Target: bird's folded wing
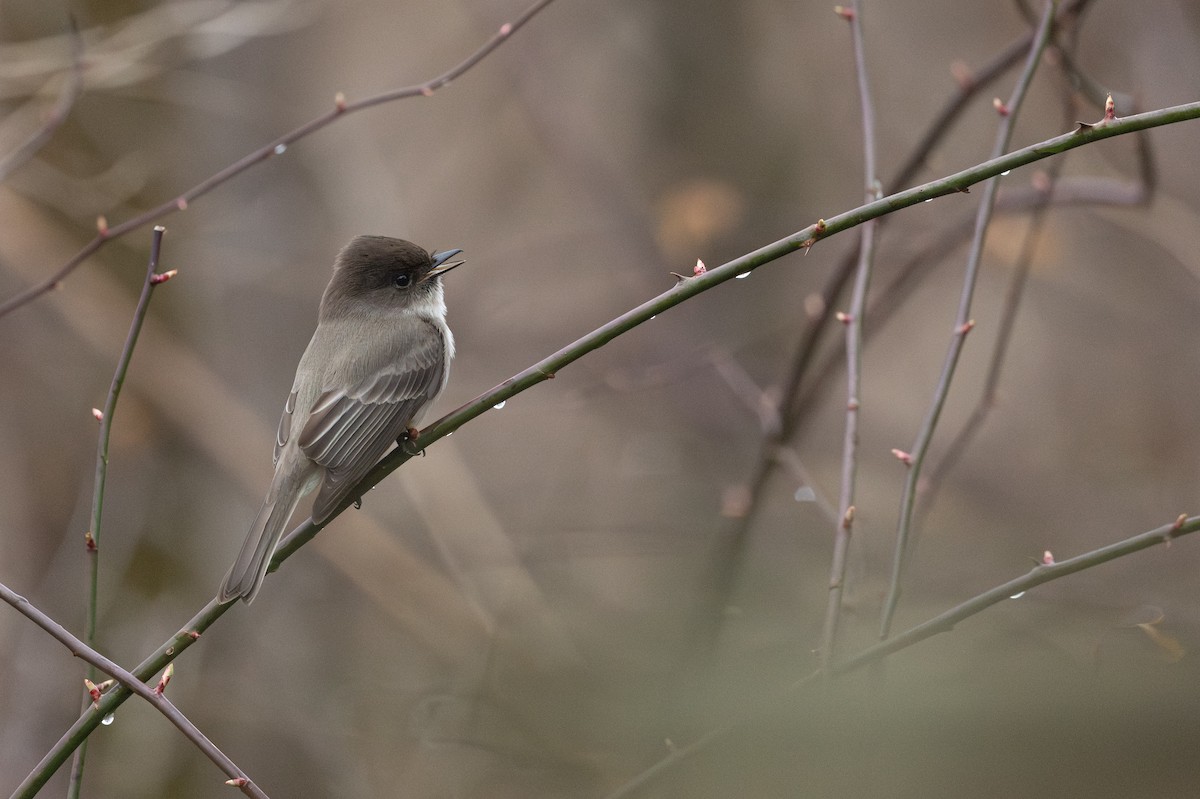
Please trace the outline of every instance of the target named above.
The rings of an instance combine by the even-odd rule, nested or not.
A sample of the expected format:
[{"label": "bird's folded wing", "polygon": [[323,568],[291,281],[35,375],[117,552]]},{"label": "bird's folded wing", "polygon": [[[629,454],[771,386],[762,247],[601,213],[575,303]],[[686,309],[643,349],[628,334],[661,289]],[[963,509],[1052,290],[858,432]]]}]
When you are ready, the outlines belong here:
[{"label": "bird's folded wing", "polygon": [[445,381],[444,346],[440,336],[424,338],[425,346],[412,349],[398,360],[371,372],[354,386],[327,389],[315,399],[297,443],[303,453],[326,470],[313,505],[312,518],[319,523],[324,521],[346,497],[355,484],[373,468],[391,445],[441,389]]}]

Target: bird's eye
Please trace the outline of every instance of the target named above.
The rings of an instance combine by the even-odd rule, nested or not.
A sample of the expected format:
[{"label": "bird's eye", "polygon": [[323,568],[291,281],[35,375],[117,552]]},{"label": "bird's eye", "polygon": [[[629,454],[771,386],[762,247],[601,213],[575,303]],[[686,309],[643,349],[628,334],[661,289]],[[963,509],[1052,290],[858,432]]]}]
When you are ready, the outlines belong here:
[{"label": "bird's eye", "polygon": [[403,289],[409,287],[411,283],[411,278],[408,274],[400,273],[393,278],[393,284],[396,288]]}]

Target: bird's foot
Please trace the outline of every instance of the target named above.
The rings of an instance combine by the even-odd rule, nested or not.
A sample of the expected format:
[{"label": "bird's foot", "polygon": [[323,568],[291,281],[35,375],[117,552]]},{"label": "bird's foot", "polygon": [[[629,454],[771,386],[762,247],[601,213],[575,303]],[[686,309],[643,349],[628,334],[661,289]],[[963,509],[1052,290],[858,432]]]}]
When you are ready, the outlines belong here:
[{"label": "bird's foot", "polygon": [[416,428],[410,427],[401,436],[397,438],[397,444],[399,448],[411,457],[424,456],[424,449],[418,443],[419,432]]}]

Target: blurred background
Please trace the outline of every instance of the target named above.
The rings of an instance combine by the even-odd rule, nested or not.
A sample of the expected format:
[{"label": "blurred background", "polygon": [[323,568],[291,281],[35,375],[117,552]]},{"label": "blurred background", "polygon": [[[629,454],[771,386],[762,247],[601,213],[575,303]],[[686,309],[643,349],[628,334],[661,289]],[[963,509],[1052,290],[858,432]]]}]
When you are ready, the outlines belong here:
[{"label": "blurred background", "polygon": [[[784,701],[786,687],[813,669],[828,590],[846,383],[833,322],[796,401],[783,393],[807,324],[856,237],[845,233],[682,304],[461,429],[391,476],[271,577],[254,605],[235,607],[177,662],[170,697],[272,796],[600,797],[719,724],[766,705],[774,708],[658,778],[641,796],[1187,796],[1200,776],[1192,751],[1200,731],[1200,541],[1184,539],[1039,588],[892,658],[884,671],[847,678]],[[213,596],[270,482],[273,431],[338,248],[359,232],[407,237],[431,249],[463,248],[468,264],[445,280],[459,354],[433,420],[670,285],[700,257],[712,267],[862,202],[862,141],[848,27],[825,2],[557,2],[473,70],[433,96],[389,104],[341,119],[167,218],[163,265],[180,275],[156,292],[115,419],[101,549],[99,648],[132,668]],[[1102,199],[1050,210],[1036,247],[995,405],[970,446],[924,498],[896,632],[1025,571],[1048,549],[1060,560],[1200,511],[1200,223],[1196,122],[1149,133],[1158,182],[1149,204],[1119,208],[1119,185],[1147,194],[1133,136],[1072,151],[1061,166],[1064,178],[1103,178]],[[59,2],[0,3],[0,153],[9,153],[43,123],[71,74],[70,10],[84,41],[84,85],[63,127],[0,185],[0,300],[50,275],[94,235],[97,214],[114,225],[175,196],[260,145],[331,108],[337,91],[352,100],[438,75],[524,9],[522,0]],[[136,299],[151,239],[148,227],[109,243],[54,292],[0,319],[0,581],[81,634],[96,424]],[[977,191],[901,211],[882,232],[872,293],[889,315],[868,318],[856,521],[839,652],[848,655],[875,641],[905,471],[889,450],[911,448],[948,344]],[[1017,3],[869,2],[863,18],[885,185],[959,85],[951,75],[980,68],[1029,30]],[[1101,89],[1132,95],[1144,110],[1194,101],[1200,80],[1200,6],[1181,0],[1133,4],[1094,0],[1078,29],[1075,61]],[[0,785],[11,791],[79,714],[81,663],[9,608],[0,617]],[[91,738],[84,796],[226,797],[222,775],[152,710],[133,700]],[[978,401],[1030,215],[1000,215],[989,234],[970,337],[930,461],[935,466]],[[1016,68],[977,94],[911,184],[983,161],[995,137],[994,96],[1009,96]],[[1016,128],[1014,148],[1055,135],[1102,113],[1070,90],[1058,57],[1048,55]],[[1002,195],[1015,201],[1045,180],[1046,161],[1009,175]],[[786,446],[764,445],[788,408]],[[65,767],[45,795],[62,795]],[[890,286],[916,264],[903,292]]]}]

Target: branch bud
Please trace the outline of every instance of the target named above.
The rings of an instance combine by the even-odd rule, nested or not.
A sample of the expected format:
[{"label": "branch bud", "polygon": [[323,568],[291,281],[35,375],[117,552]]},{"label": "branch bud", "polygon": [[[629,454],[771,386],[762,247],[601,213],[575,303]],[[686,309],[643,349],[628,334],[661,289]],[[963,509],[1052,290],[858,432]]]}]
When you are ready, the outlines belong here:
[{"label": "branch bud", "polygon": [[86,690],[91,698],[94,707],[98,705],[102,692],[98,686],[86,677],[84,680]]},{"label": "branch bud", "polygon": [[170,662],[167,666],[154,690],[156,694],[161,696],[164,692],[172,677],[174,672],[174,664]]}]

